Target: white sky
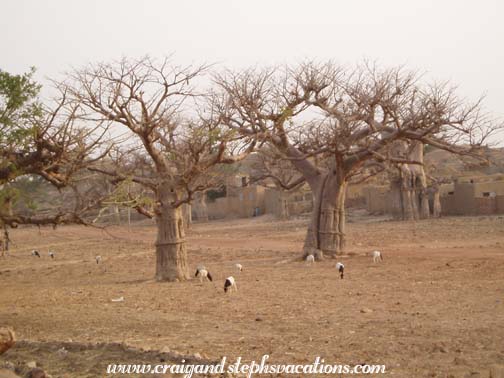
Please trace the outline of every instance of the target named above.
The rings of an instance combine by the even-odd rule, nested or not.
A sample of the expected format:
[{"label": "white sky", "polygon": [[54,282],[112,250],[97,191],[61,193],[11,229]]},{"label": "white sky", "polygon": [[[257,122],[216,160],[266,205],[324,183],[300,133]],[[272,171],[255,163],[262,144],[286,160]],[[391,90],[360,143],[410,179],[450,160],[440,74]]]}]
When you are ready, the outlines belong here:
[{"label": "white sky", "polygon": [[24,0],[4,0],[1,5],[0,28],[1,41],[0,68],[13,73],[25,72],[31,65],[37,67],[39,81],[46,85],[45,77],[57,78],[63,71],[91,62],[112,60],[125,56],[139,57],[148,54],[158,58],[173,53],[175,63],[220,63],[228,68],[298,62],[307,59],[323,60],[332,59],[345,64],[357,63],[365,58],[377,61],[384,66],[404,64],[409,68],[426,72],[426,77],[438,80],[450,80],[459,86],[459,95],[473,100],[486,93],[485,108],[495,116],[504,116],[504,2],[499,0],[470,1],[466,0],[304,0],[250,0],[246,1],[216,0],[187,1],[153,0],[57,0],[50,1]]}]

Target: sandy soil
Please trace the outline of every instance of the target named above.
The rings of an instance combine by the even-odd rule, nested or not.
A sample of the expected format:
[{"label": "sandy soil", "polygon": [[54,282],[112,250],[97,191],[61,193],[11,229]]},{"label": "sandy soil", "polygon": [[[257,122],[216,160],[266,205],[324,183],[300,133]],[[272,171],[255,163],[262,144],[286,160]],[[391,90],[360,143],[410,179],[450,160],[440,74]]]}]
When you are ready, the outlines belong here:
[{"label": "sandy soil", "polygon": [[[292,259],[300,255],[307,220],[303,219],[280,222],[264,217],[253,219],[194,224],[188,234],[190,265],[205,264],[214,276],[214,283],[201,283],[197,280],[178,283],[157,283],[153,281],[155,229],[149,225],[101,230],[71,226],[52,229],[23,228],[12,232],[14,244],[11,256],[0,259],[0,325],[12,326],[23,342],[0,357],[0,363],[36,360],[54,377],[104,377],[107,363],[159,362],[159,353],[141,351],[166,348],[185,354],[199,354],[211,360],[226,356],[230,359],[240,356],[248,360],[259,359],[264,354],[269,354],[271,363],[311,363],[317,355],[331,363],[358,364],[386,364],[387,376],[408,377],[488,377],[491,365],[504,366],[504,217],[463,217],[413,222],[397,222],[355,218],[348,226],[350,256],[340,258],[346,265],[345,279],[339,279],[332,259],[311,265]],[[236,277],[239,292],[225,295],[223,291],[223,279],[231,273]],[[375,264],[365,253],[379,248],[384,254],[384,263]],[[65,344],[70,355],[62,358],[56,351]],[[42,258],[30,256],[30,250],[41,250]],[[239,274],[234,267],[237,261],[245,267]],[[49,248],[57,252],[54,261],[47,254]],[[121,343],[138,349],[119,348],[113,343]],[[104,257],[101,264],[94,263],[96,254]],[[110,302],[122,295],[124,302]]]}]

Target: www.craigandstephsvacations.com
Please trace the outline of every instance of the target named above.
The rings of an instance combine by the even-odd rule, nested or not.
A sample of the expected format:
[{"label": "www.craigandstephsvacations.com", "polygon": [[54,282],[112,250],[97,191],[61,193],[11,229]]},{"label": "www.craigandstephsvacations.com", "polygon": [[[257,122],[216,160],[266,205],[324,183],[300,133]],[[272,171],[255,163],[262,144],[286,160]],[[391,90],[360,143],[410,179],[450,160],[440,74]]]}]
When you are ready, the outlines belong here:
[{"label": "www.craigandstephsvacations.com", "polygon": [[312,376],[317,375],[340,374],[374,374],[385,373],[385,365],[362,364],[354,365],[325,363],[324,359],[317,356],[312,364],[268,364],[269,355],[263,355],[260,362],[252,361],[249,363],[242,362],[242,358],[238,357],[233,363],[227,363],[227,357],[223,357],[219,363],[213,364],[159,364],[155,365],[145,364],[109,364],[107,368],[107,374],[164,374],[168,373],[175,374],[184,374],[184,378],[190,378],[195,374],[221,374],[225,373],[246,375],[247,378],[250,378],[255,375],[266,374],[285,374],[308,375]]}]

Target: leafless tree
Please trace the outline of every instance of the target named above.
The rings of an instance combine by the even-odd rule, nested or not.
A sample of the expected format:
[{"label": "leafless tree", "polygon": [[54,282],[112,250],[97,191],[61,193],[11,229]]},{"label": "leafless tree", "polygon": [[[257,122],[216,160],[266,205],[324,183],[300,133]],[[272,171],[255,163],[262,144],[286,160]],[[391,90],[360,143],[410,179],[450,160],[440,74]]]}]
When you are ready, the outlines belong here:
[{"label": "leafless tree", "polygon": [[[182,205],[191,202],[195,193],[214,187],[218,182],[218,166],[235,162],[243,158],[253,149],[255,137],[244,137],[221,125],[220,115],[212,112],[213,96],[197,93],[192,84],[206,71],[207,66],[179,67],[172,65],[168,59],[159,61],[146,57],[136,60],[124,59],[117,62],[91,65],[71,73],[65,84],[74,99],[89,111],[87,120],[101,122],[109,119],[127,134],[113,158],[115,164],[111,167],[97,165],[92,170],[109,176],[117,184],[129,180],[143,187],[151,193],[153,201],[137,201],[133,207],[140,213],[156,220],[158,230],[156,244],[156,279],[162,281],[184,280],[188,278],[187,254]],[[129,158],[134,150],[143,160]]]},{"label": "leafless tree", "polygon": [[[89,210],[96,206],[94,199],[86,199],[78,184],[79,177],[86,167],[100,159],[107,153],[110,146],[106,140],[107,125],[103,123],[90,125],[81,123],[79,117],[81,109],[79,104],[70,100],[66,91],[62,90],[52,107],[38,104],[36,111],[31,112],[29,117],[20,117],[14,125],[8,122],[0,124],[0,224],[4,229],[4,249],[8,251],[9,238],[8,227],[14,228],[20,225],[54,225],[75,223],[86,224],[85,217]],[[16,203],[20,194],[19,186],[22,179],[32,179],[37,176],[61,193],[53,198],[65,196],[65,201],[55,201],[51,207],[41,212],[17,212]]]},{"label": "leafless tree", "polygon": [[381,70],[368,63],[351,70],[330,63],[323,64],[307,63],[294,68],[259,70],[247,70],[237,73],[225,72],[214,79],[227,96],[220,109],[227,126],[241,134],[266,140],[296,168],[310,186],[314,197],[314,210],[305,242],[305,255],[315,249],[330,255],[342,253],[345,247],[345,191],[350,180],[361,180],[382,170],[385,163],[417,165],[421,163],[407,155],[394,154],[391,147],[397,141],[417,141],[453,151],[461,151],[460,141],[462,136],[469,140],[485,134],[479,119],[479,104],[466,106],[455,97],[453,91],[442,86],[420,86],[417,75],[398,68]]},{"label": "leafless tree", "polygon": [[250,180],[251,183],[258,183],[267,187],[273,186],[279,194],[278,200],[279,212],[278,214],[281,219],[288,219],[290,216],[289,205],[289,198],[291,193],[300,189],[306,183],[306,179],[293,167],[289,160],[284,158],[275,148],[265,145],[257,153],[251,167]]},{"label": "leafless tree", "polygon": [[[490,137],[501,131],[502,124],[491,118],[481,110],[482,98],[473,104],[465,104],[456,96],[454,88],[446,83],[428,86],[417,93],[412,93],[410,107],[401,110],[395,109],[392,113],[393,118],[399,123],[415,122],[417,124],[433,124],[434,132],[427,130],[413,130],[417,133],[410,139],[405,139],[395,142],[390,148],[392,155],[415,162],[414,164],[404,163],[394,164],[391,180],[392,204],[400,218],[407,220],[437,217],[441,215],[441,203],[439,199],[439,185],[446,178],[436,178],[427,174],[424,162],[424,150],[426,145],[445,150],[474,162],[488,163],[487,148],[490,142]],[[429,201],[429,192],[433,192],[432,209]],[[438,117],[441,121],[433,122],[434,117]]]}]

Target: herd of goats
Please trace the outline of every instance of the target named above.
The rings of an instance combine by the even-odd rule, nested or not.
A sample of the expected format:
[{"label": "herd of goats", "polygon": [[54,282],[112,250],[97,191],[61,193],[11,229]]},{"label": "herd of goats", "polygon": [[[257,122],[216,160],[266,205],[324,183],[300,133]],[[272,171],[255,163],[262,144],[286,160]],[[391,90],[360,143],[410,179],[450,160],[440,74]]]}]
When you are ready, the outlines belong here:
[{"label": "herd of goats", "polygon": [[[201,283],[206,280],[213,281],[211,274],[207,268],[203,265],[199,265],[196,270],[195,277],[199,277]],[[237,291],[236,279],[232,276],[230,276],[225,279],[224,288],[225,293],[232,290]],[[383,261],[383,254],[379,251],[373,251],[371,254],[374,263],[381,261]],[[343,263],[337,262],[335,266],[340,275],[340,279],[344,279],[344,271],[345,267]],[[307,264],[312,264],[316,261],[314,255],[310,254],[306,256],[305,260]],[[239,272],[243,271],[243,266],[238,263],[235,266]]]},{"label": "herd of goats", "polygon": [[[200,282],[207,281],[213,281],[212,275],[208,269],[204,265],[199,265],[196,270],[195,275],[196,278],[199,278]],[[230,276],[225,279],[224,286],[224,292],[226,293],[229,291],[238,291],[237,286],[235,278],[232,276]],[[373,251],[371,254],[374,263],[381,261],[383,261],[383,254],[379,251]],[[337,262],[335,266],[340,275],[340,279],[344,279],[344,271],[345,267],[343,263]],[[306,256],[305,260],[307,264],[312,264],[316,261],[314,255],[310,254]],[[33,250],[30,254],[39,258],[41,257],[39,250]],[[234,266],[239,272],[243,271],[243,265],[238,263]],[[48,254],[51,259],[55,259],[55,252],[50,250]],[[98,265],[103,258],[100,256],[96,256],[95,260]]]}]

